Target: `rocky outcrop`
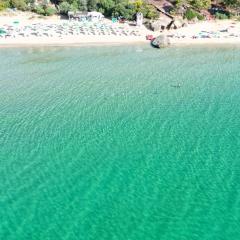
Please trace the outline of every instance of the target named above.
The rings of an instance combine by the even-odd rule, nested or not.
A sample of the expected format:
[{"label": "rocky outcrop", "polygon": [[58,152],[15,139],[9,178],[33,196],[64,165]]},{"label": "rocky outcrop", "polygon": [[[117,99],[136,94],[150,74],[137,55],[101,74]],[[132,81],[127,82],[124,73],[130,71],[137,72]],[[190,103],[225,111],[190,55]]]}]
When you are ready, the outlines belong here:
[{"label": "rocky outcrop", "polygon": [[174,18],[170,25],[169,24],[168,29],[177,29],[183,27],[187,25],[187,21],[184,20],[180,18]]},{"label": "rocky outcrop", "polygon": [[159,36],[154,39],[153,39],[151,43],[153,47],[160,48],[164,48],[170,46],[170,42],[169,38],[165,35],[159,35]]},{"label": "rocky outcrop", "polygon": [[167,28],[171,23],[172,21],[173,20],[167,17],[162,17],[157,20],[153,21],[152,20],[149,24],[149,28],[153,31],[158,31],[162,30],[167,29]]},{"label": "rocky outcrop", "polygon": [[180,18],[177,18],[171,19],[167,17],[162,17],[157,20],[148,22],[149,23],[145,23],[146,27],[153,31],[159,31],[167,29],[167,30],[172,29],[177,29],[182,27],[186,25],[186,21]]}]

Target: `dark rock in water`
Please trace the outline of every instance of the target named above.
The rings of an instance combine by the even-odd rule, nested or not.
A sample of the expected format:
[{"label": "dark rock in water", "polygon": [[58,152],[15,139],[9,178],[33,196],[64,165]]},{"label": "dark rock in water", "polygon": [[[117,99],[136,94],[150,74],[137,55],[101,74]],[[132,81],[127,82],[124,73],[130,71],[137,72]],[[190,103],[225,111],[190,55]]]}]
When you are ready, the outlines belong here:
[{"label": "dark rock in water", "polygon": [[168,37],[165,35],[159,35],[159,36],[152,40],[151,44],[153,44],[151,45],[157,48],[164,48],[169,46],[170,45],[170,41]]}]

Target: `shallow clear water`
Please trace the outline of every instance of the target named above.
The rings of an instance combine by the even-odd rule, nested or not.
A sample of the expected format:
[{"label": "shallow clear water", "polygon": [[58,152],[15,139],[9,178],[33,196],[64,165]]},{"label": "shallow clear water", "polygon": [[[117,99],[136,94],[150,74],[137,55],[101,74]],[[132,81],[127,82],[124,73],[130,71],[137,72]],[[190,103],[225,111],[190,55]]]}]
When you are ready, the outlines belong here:
[{"label": "shallow clear water", "polygon": [[82,239],[177,240],[217,240],[233,240],[240,239],[240,63],[240,48],[233,47],[221,48],[214,47],[172,48],[159,51],[145,46],[110,47],[14,49],[0,49],[0,235],[0,239],[8,240],[37,239]]}]

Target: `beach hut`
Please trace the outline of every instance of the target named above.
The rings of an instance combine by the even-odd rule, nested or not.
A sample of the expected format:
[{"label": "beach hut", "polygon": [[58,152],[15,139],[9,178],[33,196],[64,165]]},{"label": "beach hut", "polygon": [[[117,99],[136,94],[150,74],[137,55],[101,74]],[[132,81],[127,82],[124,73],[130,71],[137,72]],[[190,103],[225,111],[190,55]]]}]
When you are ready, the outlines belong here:
[{"label": "beach hut", "polygon": [[104,17],[102,13],[93,11],[94,12],[88,12],[87,16],[91,21],[96,22],[102,20]]},{"label": "beach hut", "polygon": [[77,11],[75,14],[75,18],[79,20],[79,21],[83,21],[87,20],[88,16],[87,18],[88,14],[87,12],[83,12]]}]

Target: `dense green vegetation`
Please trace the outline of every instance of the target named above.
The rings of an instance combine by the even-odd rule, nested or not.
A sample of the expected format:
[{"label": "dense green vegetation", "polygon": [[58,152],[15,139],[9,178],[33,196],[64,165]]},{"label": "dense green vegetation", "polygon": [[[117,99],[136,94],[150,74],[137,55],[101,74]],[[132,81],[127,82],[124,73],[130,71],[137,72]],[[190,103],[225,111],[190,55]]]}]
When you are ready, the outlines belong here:
[{"label": "dense green vegetation", "polygon": [[127,19],[132,19],[138,11],[141,11],[144,15],[145,17],[150,18],[154,18],[158,16],[156,9],[152,6],[143,1],[139,0],[134,1],[122,0],[97,0],[99,1],[93,0],[65,0],[57,3],[58,5],[59,3],[59,9],[61,13],[66,13],[69,11],[74,11],[78,10],[83,11],[91,11],[95,10],[100,12],[104,14],[105,16],[110,17],[114,16],[115,17],[122,16]]},{"label": "dense green vegetation", "polygon": [[189,20],[195,19],[196,18],[199,20],[203,20],[204,18],[203,16],[196,11],[189,8],[185,13],[184,17],[188,19]]},{"label": "dense green vegetation", "polygon": [[[93,11],[93,10],[102,12],[105,16],[110,17],[117,17],[121,16],[127,19],[134,19],[137,12],[141,11],[146,18],[155,19],[158,15],[157,10],[151,5],[147,4],[145,0],[50,0],[50,2],[47,0],[43,0],[39,2],[41,3],[36,5],[34,0],[0,0],[0,11],[6,8],[16,8],[20,10],[27,11],[25,10],[33,11],[39,14],[48,16],[56,13],[67,14],[68,11]],[[202,9],[209,9],[213,1],[209,0],[176,0],[174,3],[174,8],[172,12],[176,12],[177,9],[183,6],[188,6],[184,16],[190,20],[194,18],[198,18],[200,20],[204,17],[198,12]],[[221,0],[213,2],[225,8],[229,8],[232,9],[240,7],[240,0]],[[216,17],[220,19],[225,19],[225,14],[221,13],[216,13]]]},{"label": "dense green vegetation", "polygon": [[23,11],[28,10],[33,11],[39,14],[46,15],[52,15],[58,12],[66,15],[68,11],[98,11],[102,12],[105,16],[110,17],[114,16],[115,17],[121,16],[127,19],[133,19],[136,13],[140,11],[144,14],[144,17],[149,18],[156,18],[158,15],[157,10],[153,6],[148,4],[142,0],[128,1],[130,0],[51,0],[51,2],[44,0],[40,4],[36,5],[33,0],[0,0],[0,10],[7,8],[16,8]]},{"label": "dense green vegetation", "polygon": [[180,6],[185,5],[191,7],[192,7],[199,10],[204,9],[208,9],[210,8],[212,4],[216,4],[220,6],[222,6],[228,8],[236,8],[240,7],[240,0],[176,0],[176,6]]}]

